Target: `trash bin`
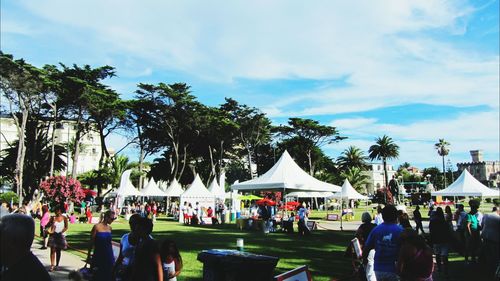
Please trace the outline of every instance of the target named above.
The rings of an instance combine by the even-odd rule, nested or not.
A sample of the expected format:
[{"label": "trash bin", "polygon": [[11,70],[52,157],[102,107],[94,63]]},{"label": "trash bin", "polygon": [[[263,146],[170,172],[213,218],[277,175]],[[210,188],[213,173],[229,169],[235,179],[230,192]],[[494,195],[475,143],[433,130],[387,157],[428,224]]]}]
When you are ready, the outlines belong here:
[{"label": "trash bin", "polygon": [[237,219],[241,217],[241,214],[238,210],[236,213],[236,217]]},{"label": "trash bin", "polygon": [[258,255],[246,252],[242,252],[234,250],[204,250],[198,254],[197,259],[203,263],[203,281],[239,281],[272,280],[274,269],[279,259],[279,258],[270,256]]},{"label": "trash bin", "polygon": [[230,212],[230,222],[233,222],[235,219],[235,212]]}]

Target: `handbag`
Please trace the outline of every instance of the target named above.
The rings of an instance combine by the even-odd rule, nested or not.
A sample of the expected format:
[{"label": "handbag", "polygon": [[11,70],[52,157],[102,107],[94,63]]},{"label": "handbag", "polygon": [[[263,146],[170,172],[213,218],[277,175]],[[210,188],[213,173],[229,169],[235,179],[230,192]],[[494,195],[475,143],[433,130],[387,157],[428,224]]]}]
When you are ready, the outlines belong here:
[{"label": "handbag", "polygon": [[88,265],[88,263],[84,263],[86,264],[81,268],[78,271],[85,281],[86,280],[91,280],[93,275],[93,271],[92,270]]}]

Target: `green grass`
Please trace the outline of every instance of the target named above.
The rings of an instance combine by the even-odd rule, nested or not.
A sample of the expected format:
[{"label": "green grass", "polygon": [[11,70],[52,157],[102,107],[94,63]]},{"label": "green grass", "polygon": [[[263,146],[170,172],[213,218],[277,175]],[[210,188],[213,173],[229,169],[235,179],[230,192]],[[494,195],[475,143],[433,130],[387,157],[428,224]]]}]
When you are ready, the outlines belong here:
[{"label": "green grass", "polygon": [[[280,233],[265,234],[260,232],[239,231],[234,224],[198,227],[184,225],[164,219],[159,219],[154,226],[153,236],[159,240],[167,238],[176,241],[181,252],[184,262],[184,268],[180,280],[201,280],[203,264],[197,260],[198,253],[206,249],[235,249],[237,238],[244,238],[245,251],[253,253],[279,257],[280,259],[275,270],[275,275],[292,269],[302,265],[308,265],[313,274],[314,280],[330,280],[334,278],[344,278],[350,275],[351,271],[350,260],[343,257],[346,245],[353,236],[352,232],[315,231],[309,237],[299,237],[296,233],[291,235]],[[71,247],[82,250],[87,250],[89,235],[92,225],[88,224],[74,224],[69,227],[67,235],[67,240]],[[120,237],[129,231],[127,222],[122,218],[112,224],[113,230],[113,240],[118,242]],[[77,251],[70,251],[83,258],[85,255]]]}]

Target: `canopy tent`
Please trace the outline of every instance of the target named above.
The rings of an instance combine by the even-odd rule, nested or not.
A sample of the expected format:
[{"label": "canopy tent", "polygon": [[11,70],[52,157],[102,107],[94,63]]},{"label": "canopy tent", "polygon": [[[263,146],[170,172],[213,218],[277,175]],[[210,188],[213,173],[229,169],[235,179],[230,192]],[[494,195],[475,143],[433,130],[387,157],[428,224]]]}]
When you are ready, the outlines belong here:
[{"label": "canopy tent", "polygon": [[364,200],[368,199],[368,197],[361,194],[356,191],[352,186],[348,180],[349,179],[345,179],[342,188],[341,192],[333,195],[331,198],[335,198],[350,199],[360,199]]},{"label": "canopy tent", "polygon": [[172,197],[180,197],[184,191],[181,186],[175,178],[174,178],[168,187],[165,192],[165,196]]},{"label": "canopy tent", "polygon": [[286,150],[278,161],[269,171],[257,178],[240,183],[234,184],[230,187],[234,190],[281,190],[302,191],[335,192],[340,192],[341,190],[340,186],[335,185],[320,181],[311,176],[300,168],[294,161]]},{"label": "canopy tent", "polygon": [[492,197],[496,197],[500,196],[500,192],[497,190],[491,189],[487,187],[480,182],[469,173],[466,168],[462,173],[457,179],[456,181],[446,188],[442,190],[436,191],[431,193],[432,196],[473,196]]},{"label": "canopy tent", "polygon": [[215,198],[224,200],[226,195],[224,189],[218,184],[216,179],[213,179],[213,180],[209,186],[209,188],[208,189]]},{"label": "canopy tent", "polygon": [[164,192],[160,189],[156,183],[153,178],[151,178],[144,189],[141,191],[142,195],[142,196],[151,197],[155,196],[160,197],[164,197],[166,196],[165,192]]},{"label": "canopy tent", "polygon": [[286,195],[285,197],[289,197],[306,198],[329,198],[333,196],[334,196],[335,193],[331,192],[306,192],[303,191],[299,192],[292,192]]},{"label": "canopy tent", "polygon": [[142,195],[133,185],[129,178],[132,171],[131,169],[124,171],[121,177],[119,189],[116,191],[117,199],[117,207],[121,208],[123,205],[125,198],[125,197],[132,196],[140,196]]},{"label": "canopy tent", "polygon": [[[184,205],[184,202],[190,203],[194,209],[197,202],[199,205],[202,209],[206,209],[210,206],[215,211],[215,197],[205,186],[201,180],[198,174],[197,174],[192,184],[181,194],[180,199],[180,203]],[[179,215],[179,222],[181,222],[183,218]]]}]

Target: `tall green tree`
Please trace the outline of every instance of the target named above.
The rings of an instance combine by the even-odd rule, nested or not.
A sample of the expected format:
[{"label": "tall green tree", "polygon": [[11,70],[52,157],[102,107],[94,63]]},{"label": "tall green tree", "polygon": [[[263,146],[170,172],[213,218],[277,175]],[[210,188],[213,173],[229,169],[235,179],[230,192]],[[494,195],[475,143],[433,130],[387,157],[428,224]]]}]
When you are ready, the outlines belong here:
[{"label": "tall green tree", "polygon": [[388,178],[387,169],[387,160],[396,159],[399,157],[399,147],[391,138],[386,135],[383,136],[376,139],[376,144],[372,145],[369,149],[369,155],[368,157],[372,160],[376,159],[378,160],[382,160],[383,164],[384,172],[384,187],[387,187],[389,182]]},{"label": "tall green tree", "polygon": [[[88,65],[81,66],[75,65],[69,67],[60,63],[61,70],[54,66],[47,66],[51,79],[57,81],[55,91],[57,95],[57,106],[60,110],[62,117],[68,120],[74,120],[76,132],[72,158],[72,167],[71,176],[76,179],[81,139],[91,130],[100,130],[104,132],[104,128],[108,123],[110,114],[103,104],[107,104],[112,105],[116,94],[101,82],[108,78],[115,76],[115,71],[113,67],[109,66],[105,66],[94,68]],[[92,127],[92,122],[99,121],[98,128]],[[102,147],[104,154],[107,154],[105,143]],[[101,115],[100,110],[104,110]],[[105,140],[101,139],[102,143]]]},{"label": "tall green tree", "polygon": [[220,109],[228,113],[233,122],[236,124],[239,132],[236,136],[245,149],[248,165],[248,169],[251,179],[257,174],[252,169],[252,163],[254,163],[256,150],[261,146],[269,144],[271,140],[271,128],[272,128],[270,119],[263,113],[259,109],[240,104],[236,101],[230,98],[226,98],[226,102],[221,105]]},{"label": "tall green tree", "polygon": [[46,73],[42,70],[27,63],[22,59],[15,59],[12,55],[4,53],[0,51],[0,90],[8,105],[8,111],[14,121],[17,131],[19,139],[16,157],[16,164],[14,172],[14,180],[17,190],[19,200],[23,201],[23,179],[26,151],[26,128],[28,120],[35,110],[39,109],[49,90]]},{"label": "tall green tree", "polygon": [[443,188],[446,188],[447,184],[446,178],[445,161],[445,156],[447,156],[448,155],[450,150],[449,149],[450,143],[448,142],[444,139],[439,139],[438,144],[437,142],[434,146],[437,151],[438,155],[442,157],[442,172],[443,184]]},{"label": "tall green tree", "polygon": [[315,156],[319,155],[316,150],[327,144],[331,144],[347,138],[339,135],[339,133],[335,127],[322,125],[317,121],[309,119],[295,118],[290,118],[287,125],[281,126],[276,129],[279,135],[284,139],[282,142],[300,146],[302,151],[307,159],[309,173],[313,176],[316,168]]},{"label": "tall green tree", "polygon": [[[50,139],[48,135],[47,125],[41,122],[37,122],[38,120],[27,122],[25,144],[26,149],[24,170],[23,175],[23,194],[25,194],[27,199],[31,198],[32,193],[39,186],[39,181],[49,175],[51,165],[51,158],[52,152]],[[14,182],[15,176],[16,161],[19,144],[19,140],[15,140],[7,149],[1,151],[0,167],[0,176],[5,177]],[[61,158],[65,156],[65,147],[56,144],[54,147],[55,158],[54,156],[54,171],[63,171],[66,166],[65,161]]]},{"label": "tall green tree", "polygon": [[358,168],[363,171],[367,169],[368,167],[366,160],[369,158],[365,156],[363,151],[359,148],[355,146],[350,146],[346,149],[345,149],[337,159],[337,163],[341,171],[347,171],[350,167],[354,167]]}]

